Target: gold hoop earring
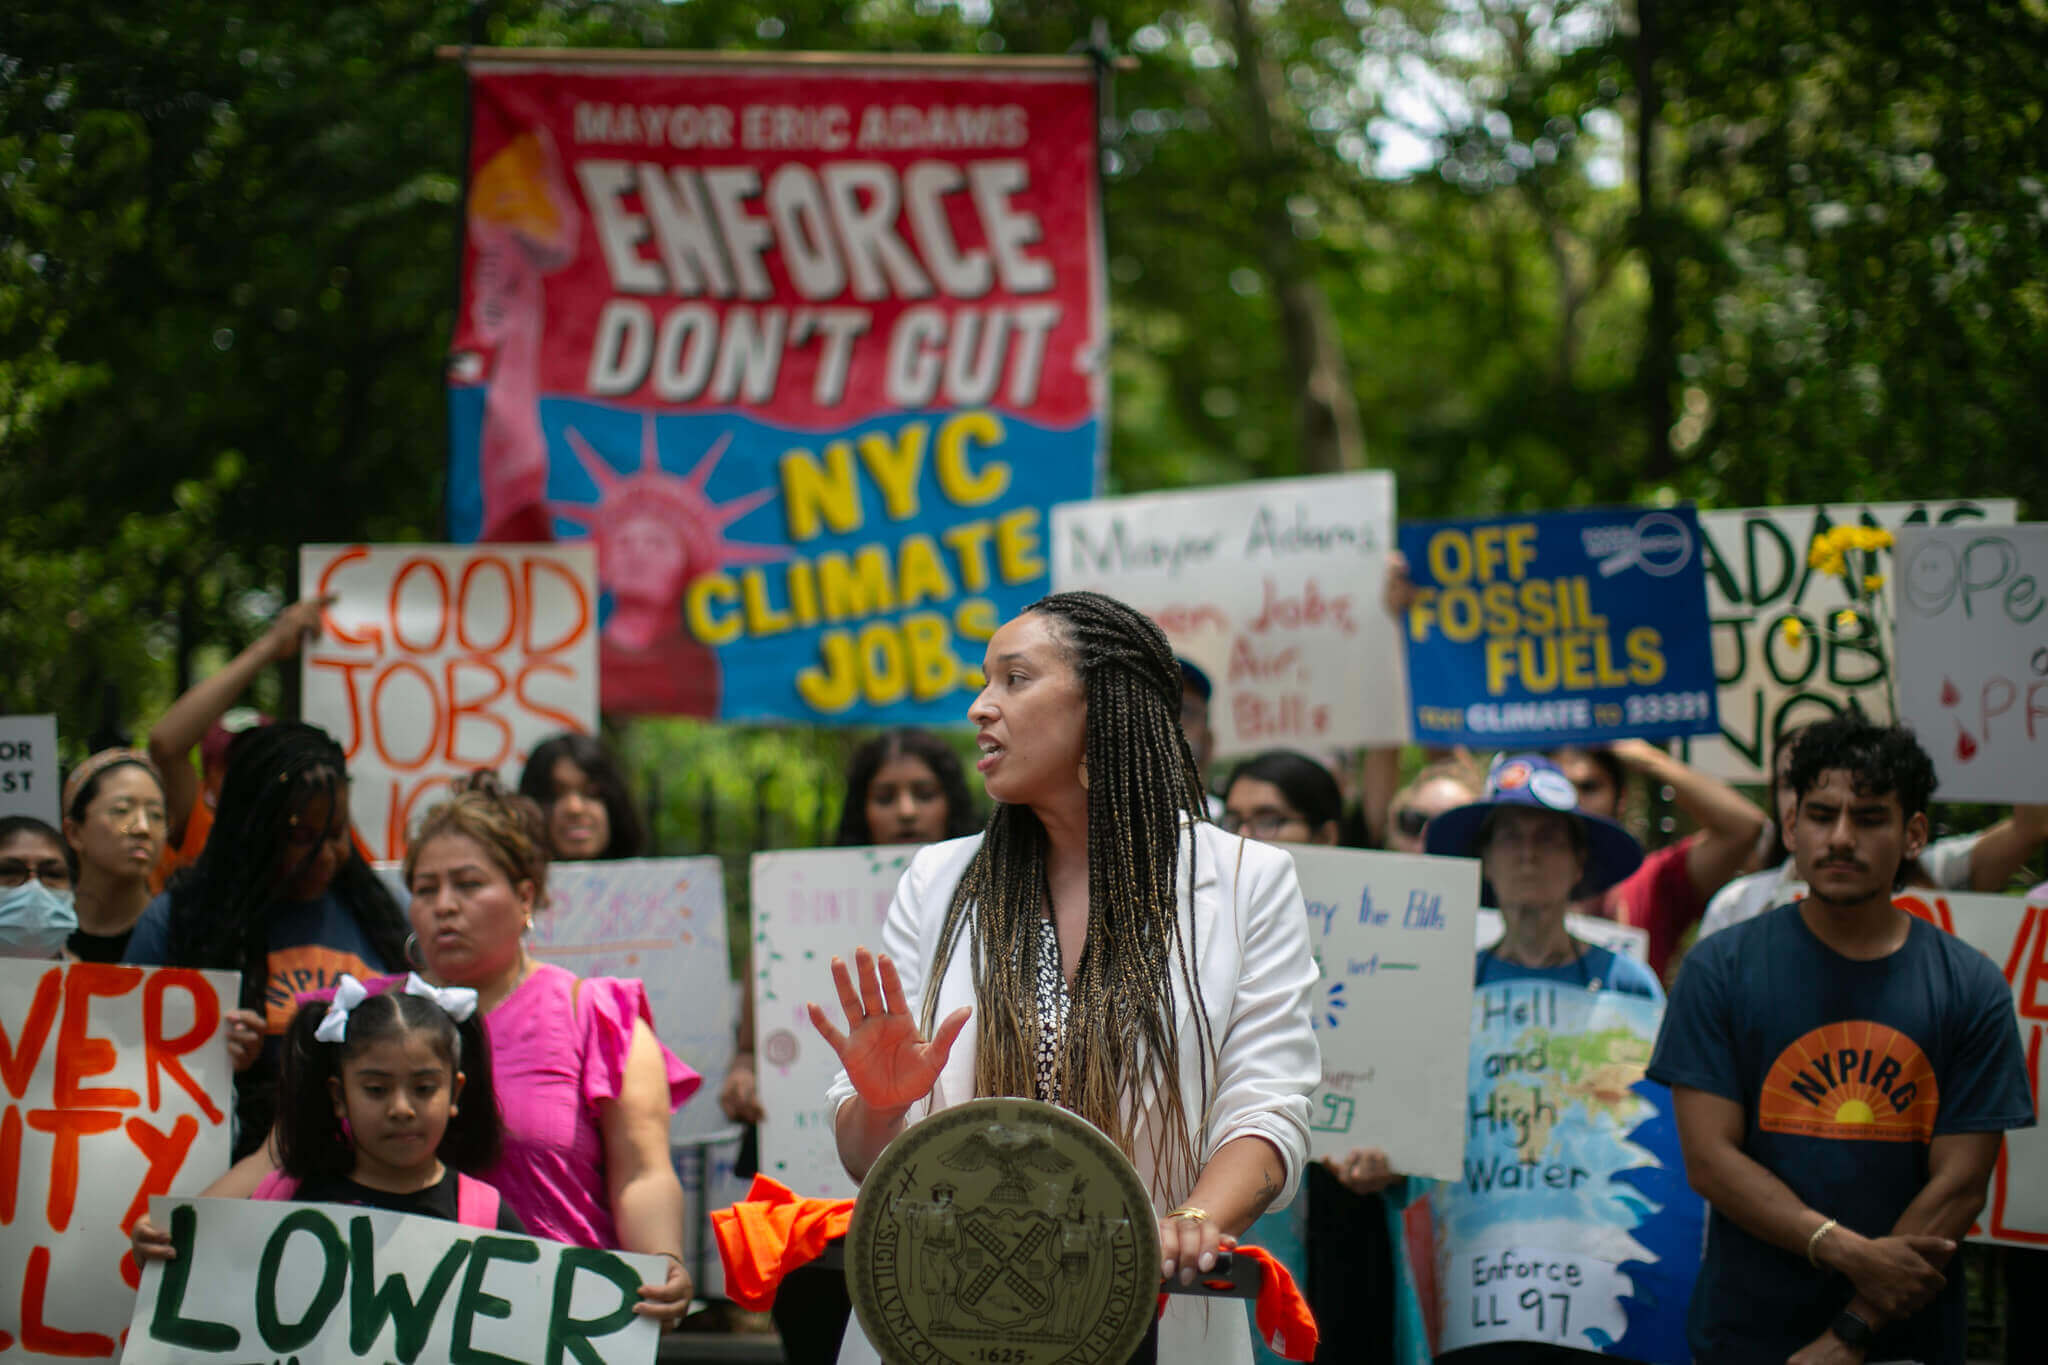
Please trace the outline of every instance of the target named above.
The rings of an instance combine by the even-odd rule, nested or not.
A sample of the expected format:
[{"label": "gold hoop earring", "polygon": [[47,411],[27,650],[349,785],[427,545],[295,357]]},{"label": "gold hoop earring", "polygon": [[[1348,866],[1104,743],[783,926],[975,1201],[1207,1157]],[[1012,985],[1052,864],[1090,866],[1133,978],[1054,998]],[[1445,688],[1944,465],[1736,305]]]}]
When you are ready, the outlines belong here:
[{"label": "gold hoop earring", "polygon": [[1084,792],[1091,789],[1091,778],[1087,762],[1084,757],[1079,766],[1078,773],[1079,784]]}]

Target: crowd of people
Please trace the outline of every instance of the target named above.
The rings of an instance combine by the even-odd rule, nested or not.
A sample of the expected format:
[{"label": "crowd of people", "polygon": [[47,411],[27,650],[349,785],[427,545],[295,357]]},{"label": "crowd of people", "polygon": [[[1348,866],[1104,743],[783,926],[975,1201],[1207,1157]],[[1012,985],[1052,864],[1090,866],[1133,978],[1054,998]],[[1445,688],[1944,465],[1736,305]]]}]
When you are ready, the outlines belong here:
[{"label": "crowd of people", "polygon": [[[1979,1207],[2002,1132],[2034,1121],[2007,988],[1995,964],[1891,906],[1896,886],[2006,890],[2048,839],[2048,806],[2019,808],[1982,831],[1931,839],[1932,766],[1907,732],[1849,715],[1780,737],[1765,806],[1644,741],[1496,757],[1433,753],[1403,782],[1403,754],[1258,753],[1210,783],[1212,682],[1139,613],[1098,593],[1043,598],[994,633],[972,708],[984,807],[949,742],[922,730],[887,731],[860,748],[849,767],[839,843],[917,845],[879,942],[832,966],[837,996],[811,1012],[844,1067],[830,1094],[839,1156],[856,1178],[917,1117],[977,1095],[1032,1095],[1081,1113],[1128,1153],[1158,1203],[1163,1279],[1192,1279],[1300,1186],[1308,1197],[1308,1295],[1331,1361],[1431,1359],[1399,1223],[1418,1187],[1372,1147],[1311,1163],[1307,1097],[1321,1073],[1307,1002],[1316,974],[1288,844],[1348,845],[1476,858],[1504,936],[1474,957],[1478,985],[1524,979],[1671,1000],[1650,1075],[1672,1086],[1689,1179],[1714,1209],[1691,1329],[1700,1360],[1960,1360],[1961,1298],[1950,1260]],[[580,977],[527,951],[553,861],[637,857],[653,850],[620,766],[596,738],[565,734],[534,749],[515,790],[484,772],[458,782],[410,830],[401,902],[370,867],[351,828],[346,757],[321,729],[236,708],[262,667],[293,657],[320,614],[309,600],[165,712],[143,748],[93,753],[63,783],[61,829],[24,816],[0,820],[0,948],[15,955],[223,968],[242,983],[226,1029],[236,1074],[234,1165],[207,1194],[353,1202],[668,1258],[637,1311],[674,1326],[695,1292],[683,1260],[684,1197],[668,1152],[668,1120],[700,1078],[658,1040],[640,981]],[[1905,1037],[1882,1087],[1911,1120],[1881,1141],[1786,1120],[1772,1105],[1773,1067],[1850,1022]],[[835,1273],[788,1279],[776,1315],[790,1360],[874,1359]],[[1239,1320],[1172,1304],[1140,1358],[1248,1362],[1252,1341]],[[724,1067],[716,1103],[737,1122],[761,1120],[749,1000]],[[1648,851],[1626,823],[1634,789],[1674,807],[1691,830]],[[1643,930],[1643,961],[1573,936],[1574,911]],[[1459,1362],[1583,1354],[1520,1344],[1454,1352]],[[171,1255],[167,1233],[142,1219],[132,1233],[139,1257]]]}]

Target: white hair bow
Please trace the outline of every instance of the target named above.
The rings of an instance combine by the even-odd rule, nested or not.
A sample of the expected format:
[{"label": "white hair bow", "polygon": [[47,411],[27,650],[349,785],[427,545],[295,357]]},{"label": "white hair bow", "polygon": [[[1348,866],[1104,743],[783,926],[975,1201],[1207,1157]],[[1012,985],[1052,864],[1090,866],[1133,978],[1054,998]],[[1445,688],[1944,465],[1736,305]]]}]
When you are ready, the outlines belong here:
[{"label": "white hair bow", "polygon": [[352,1011],[368,998],[369,992],[353,975],[343,973],[338,980],[333,999],[315,1031],[316,1040],[326,1043],[340,1043],[345,1040],[348,1017]]},{"label": "white hair bow", "polygon": [[466,1021],[475,1013],[478,1005],[478,994],[474,989],[462,987],[436,987],[423,980],[417,973],[408,973],[404,989],[406,994],[430,999],[458,1023]]}]

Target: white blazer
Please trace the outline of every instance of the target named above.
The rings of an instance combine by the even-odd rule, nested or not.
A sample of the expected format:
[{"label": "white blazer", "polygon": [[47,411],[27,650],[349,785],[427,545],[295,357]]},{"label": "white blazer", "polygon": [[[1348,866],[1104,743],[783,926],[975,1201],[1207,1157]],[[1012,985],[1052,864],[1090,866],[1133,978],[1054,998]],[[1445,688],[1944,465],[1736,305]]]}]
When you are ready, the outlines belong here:
[{"label": "white blazer", "polygon": [[[1291,858],[1284,850],[1225,833],[1210,823],[1194,823],[1181,839],[1181,933],[1193,960],[1218,1057],[1210,1073],[1211,1100],[1207,1117],[1194,1112],[1201,1095],[1195,1005],[1174,977],[1180,1080],[1195,1149],[1204,1164],[1227,1142],[1247,1134],[1266,1138],[1282,1155],[1286,1178],[1271,1208],[1283,1208],[1294,1196],[1308,1152],[1309,1093],[1321,1080],[1320,1052],[1310,1021],[1310,996],[1318,975],[1309,947],[1307,912]],[[954,892],[981,841],[978,835],[925,847],[914,857],[899,883],[882,932],[882,948],[895,960],[910,1007],[921,1015],[925,985]],[[1172,1298],[1161,1326],[1159,1360],[1240,1365],[1251,1360],[1251,1332],[1242,1301]],[[912,1106],[907,1123],[974,1097],[976,1019],[969,1019],[928,1098]],[[970,916],[941,983],[936,1017],[942,1019],[961,1005],[974,1005],[970,945],[974,927]],[[1132,1159],[1160,1214],[1178,1206],[1189,1190],[1163,1188],[1151,1157],[1151,1137],[1141,1127]],[[839,1359],[845,1365],[878,1360],[854,1318]],[[828,1093],[834,1114],[855,1092],[842,1069]],[[1189,852],[1195,852],[1196,876],[1189,877]]]}]

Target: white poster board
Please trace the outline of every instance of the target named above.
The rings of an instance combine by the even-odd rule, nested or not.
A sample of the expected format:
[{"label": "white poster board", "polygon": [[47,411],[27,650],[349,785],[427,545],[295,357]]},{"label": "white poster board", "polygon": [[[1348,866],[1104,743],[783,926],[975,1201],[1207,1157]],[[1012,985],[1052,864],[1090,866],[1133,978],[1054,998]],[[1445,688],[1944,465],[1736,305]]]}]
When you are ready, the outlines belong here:
[{"label": "white poster board", "polygon": [[1892,591],[1898,649],[1897,688],[1901,719],[1912,725],[1936,765],[1939,799],[2023,803],[2048,802],[2048,522],[1996,527],[1977,525],[1904,529],[1899,534]]},{"label": "white poster board", "polygon": [[[1648,930],[1599,917],[1570,912],[1566,915],[1566,930],[1575,938],[1647,966],[1649,935]],[[1498,943],[1505,933],[1504,919],[1497,909],[1483,908],[1478,911],[1476,948],[1485,949]]]},{"label": "white poster board", "polygon": [[750,873],[758,1086],[765,1117],[759,1126],[760,1171],[806,1197],[851,1197],[859,1187],[840,1164],[825,1094],[839,1068],[837,1058],[807,1017],[805,1002],[816,1002],[843,1024],[829,965],[834,954],[852,964],[853,950],[862,944],[880,953],[882,928],[897,884],[917,845],[756,853]]},{"label": "white poster board", "polygon": [[2043,1086],[2048,1080],[2048,1057],[2044,1057],[2044,1034],[2048,1034],[2048,901],[2030,905],[2024,897],[1918,891],[1895,897],[1897,905],[1972,944],[2000,966],[2012,988],[2019,1032],[2035,1103],[2036,1126],[2006,1133],[2004,1150],[1994,1172],[1985,1209],[1970,1234],[1971,1240],[2048,1249],[2048,1128],[2041,1125]]},{"label": "white poster board", "polygon": [[657,1355],[658,1327],[634,1311],[640,1285],[665,1280],[668,1263],[663,1257],[585,1248],[360,1207],[253,1200],[158,1198],[150,1202],[151,1221],[171,1232],[176,1258],[151,1262],[144,1272],[123,1359],[125,1365],[214,1365],[262,1359],[310,1365],[363,1361],[576,1361],[583,1365],[651,1365]]},{"label": "white poster board", "polygon": [[[1788,727],[1828,717],[1853,698],[1864,713],[1882,721],[1891,718],[1884,685],[1885,661],[1892,656],[1888,643],[1876,640],[1877,628],[1853,601],[1842,578],[1810,568],[1809,553],[1814,540],[1834,525],[1874,525],[1895,532],[1909,524],[2009,525],[2017,513],[2011,498],[1910,503],[1862,503],[1699,511],[1706,546],[1707,588],[1723,738],[1694,739],[1682,745],[1678,755],[1712,775],[1739,782],[1765,782],[1774,737]],[[1880,550],[1855,564],[1891,580],[1895,561],[1893,552]],[[1844,631],[1831,627],[1832,617],[1845,608],[1858,610],[1858,623]],[[1784,637],[1782,622],[1797,618],[1806,631],[1796,644]],[[1830,641],[1820,627],[1850,639]]]},{"label": "white poster board", "polygon": [[235,974],[184,969],[0,959],[0,1238],[0,1359],[114,1359],[136,1292],[127,1232],[155,1194],[197,1192],[224,1173],[229,1165],[232,1081],[222,1020],[239,995]]},{"label": "white poster board", "polygon": [[1310,1155],[1339,1155],[1361,1145],[1382,1148],[1396,1171],[1440,1180],[1460,1175],[1466,1122],[1465,1079],[1474,974],[1474,926],[1480,879],[1477,860],[1289,845],[1309,912],[1311,946],[1322,974],[1310,1007],[1325,1068],[1322,1083],[1311,1097]]},{"label": "white poster board", "polygon": [[1386,555],[1393,546],[1395,490],[1392,474],[1377,471],[1283,480],[1058,505],[1052,515],[1052,578],[1055,591],[1093,589],[1118,598],[1154,617],[1179,653],[1201,666],[1217,688],[1209,709],[1219,755],[1242,754],[1278,747],[1308,750],[1405,741],[1408,731],[1406,685],[1400,629],[1381,604]]},{"label": "white poster board", "polygon": [[20,815],[34,817],[61,829],[60,795],[55,715],[0,715],[0,817]]},{"label": "white poster board", "polygon": [[340,598],[323,613],[321,634],[301,655],[302,715],[344,746],[351,775],[351,819],[374,859],[401,857],[408,823],[454,776],[484,766],[514,784],[530,749],[555,733],[595,730],[598,708],[598,593],[591,545],[361,545],[303,545],[299,578],[306,591]]}]

